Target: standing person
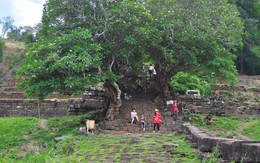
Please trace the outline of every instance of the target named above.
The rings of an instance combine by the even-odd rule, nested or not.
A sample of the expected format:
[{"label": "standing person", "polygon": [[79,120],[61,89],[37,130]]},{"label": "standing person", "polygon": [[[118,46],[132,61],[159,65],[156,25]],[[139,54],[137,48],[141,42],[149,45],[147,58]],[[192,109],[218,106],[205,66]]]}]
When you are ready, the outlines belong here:
[{"label": "standing person", "polygon": [[174,120],[175,122],[178,118],[178,115],[179,111],[177,105],[177,100],[174,100],[172,105],[171,116],[172,118],[173,116]]},{"label": "standing person", "polygon": [[145,74],[146,70],[146,68],[144,64],[143,64],[141,68],[141,72]]},{"label": "standing person", "polygon": [[142,113],[141,116],[141,123],[140,124],[143,131],[144,132],[145,132],[147,124],[146,125],[144,113]]},{"label": "standing person", "polygon": [[155,111],[153,115],[153,122],[154,124],[153,131],[154,133],[157,125],[157,129],[159,133],[160,131],[160,123],[162,122],[161,119],[161,114],[158,109],[155,109]]},{"label": "standing person", "polygon": [[132,108],[131,117],[131,123],[132,125],[135,119],[139,122],[138,115],[137,117],[137,113],[134,108],[133,110]]},{"label": "standing person", "polygon": [[154,67],[153,69],[153,76],[157,75],[157,73]]},{"label": "standing person", "polygon": [[150,77],[154,77],[153,76],[154,69],[152,65],[151,64],[148,68],[149,73]]}]

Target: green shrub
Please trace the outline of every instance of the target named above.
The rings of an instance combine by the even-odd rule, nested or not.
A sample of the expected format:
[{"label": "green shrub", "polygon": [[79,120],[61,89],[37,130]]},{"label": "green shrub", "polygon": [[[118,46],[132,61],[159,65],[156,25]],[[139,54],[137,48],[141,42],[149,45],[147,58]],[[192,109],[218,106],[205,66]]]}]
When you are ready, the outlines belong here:
[{"label": "green shrub", "polygon": [[16,53],[12,53],[7,56],[6,57],[5,61],[9,69],[11,69],[16,66],[19,61],[18,55]]},{"label": "green shrub", "polygon": [[211,86],[205,81],[201,80],[198,76],[185,72],[178,72],[172,79],[172,85],[175,91],[176,92],[181,94],[185,94],[186,90],[196,90],[196,89],[200,90],[201,94],[204,96],[206,96],[210,94],[211,92]]}]

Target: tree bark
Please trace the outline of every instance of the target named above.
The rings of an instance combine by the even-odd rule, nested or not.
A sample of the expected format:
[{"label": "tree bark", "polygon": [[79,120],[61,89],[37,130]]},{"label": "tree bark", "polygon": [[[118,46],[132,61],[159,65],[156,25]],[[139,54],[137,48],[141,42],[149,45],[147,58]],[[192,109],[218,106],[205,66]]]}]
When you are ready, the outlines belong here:
[{"label": "tree bark", "polygon": [[110,121],[115,120],[113,119],[119,116],[119,110],[122,104],[121,97],[121,91],[117,83],[116,82],[112,82],[114,83],[108,84],[106,85],[107,91],[110,98],[110,103],[106,114],[106,118],[105,119]]},{"label": "tree bark", "polygon": [[240,60],[239,63],[240,61],[240,74],[244,74],[244,67],[243,60],[244,62],[243,50],[241,50],[240,53],[240,58],[239,56]]}]

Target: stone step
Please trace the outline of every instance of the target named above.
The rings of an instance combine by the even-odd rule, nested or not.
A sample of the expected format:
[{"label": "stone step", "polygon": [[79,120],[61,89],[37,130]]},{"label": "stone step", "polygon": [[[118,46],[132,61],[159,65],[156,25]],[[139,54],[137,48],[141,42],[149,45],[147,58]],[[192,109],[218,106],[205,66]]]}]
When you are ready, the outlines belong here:
[{"label": "stone step", "polygon": [[1,88],[2,92],[24,92],[24,89],[15,87],[3,87]]},{"label": "stone step", "polygon": [[26,96],[22,93],[24,92],[1,92],[0,94],[0,98],[15,98],[18,99],[16,98],[21,99],[26,99]]}]

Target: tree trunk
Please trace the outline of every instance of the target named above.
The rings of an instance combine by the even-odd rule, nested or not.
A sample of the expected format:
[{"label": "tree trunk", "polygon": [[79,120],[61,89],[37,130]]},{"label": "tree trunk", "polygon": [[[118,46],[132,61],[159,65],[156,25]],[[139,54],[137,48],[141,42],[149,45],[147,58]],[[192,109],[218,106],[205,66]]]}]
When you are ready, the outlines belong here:
[{"label": "tree trunk", "polygon": [[243,50],[241,50],[240,55],[239,59],[240,57],[240,73],[243,74],[244,74],[244,66],[243,62],[244,64],[243,60],[244,62]]},{"label": "tree trunk", "polygon": [[110,98],[110,102],[106,115],[106,120],[112,121],[115,118],[119,116],[119,110],[122,104],[121,97],[121,91],[117,83],[116,82],[112,82],[114,83],[108,84],[106,85],[107,91]]},{"label": "tree trunk", "polygon": [[156,76],[156,81],[158,86],[156,92],[157,96],[154,100],[154,102],[156,102],[160,107],[164,107],[165,106],[165,102],[166,100],[171,98],[171,96],[169,86],[169,82],[171,78],[171,75],[173,74],[162,72],[164,71],[158,71],[157,75]]}]

